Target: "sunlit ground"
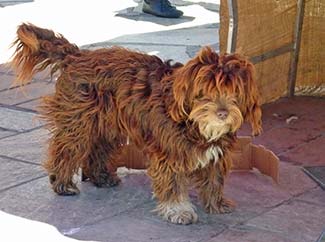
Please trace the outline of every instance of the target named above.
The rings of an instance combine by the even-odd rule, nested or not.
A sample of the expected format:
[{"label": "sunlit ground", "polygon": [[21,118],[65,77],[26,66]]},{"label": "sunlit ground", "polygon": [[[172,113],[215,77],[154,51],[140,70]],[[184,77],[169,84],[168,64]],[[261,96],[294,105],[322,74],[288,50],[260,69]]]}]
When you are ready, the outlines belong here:
[{"label": "sunlit ground", "polygon": [[[0,63],[7,62],[12,54],[13,49],[9,50],[9,47],[15,37],[15,32],[18,25],[23,22],[29,22],[42,27],[52,29],[63,34],[68,39],[78,45],[90,44],[97,42],[106,41],[123,35],[130,34],[143,33],[184,28],[219,22],[219,15],[215,12],[209,11],[199,5],[180,6],[177,8],[184,12],[184,16],[189,16],[194,19],[190,21],[182,22],[168,26],[158,24],[148,21],[138,21],[114,16],[120,11],[128,8],[138,6],[138,3],[132,0],[99,0],[93,1],[71,0],[67,1],[59,0],[35,0],[34,2],[21,4],[0,8]],[[217,4],[220,2],[210,0],[204,2]],[[197,3],[202,1],[193,0],[185,2]]]}]

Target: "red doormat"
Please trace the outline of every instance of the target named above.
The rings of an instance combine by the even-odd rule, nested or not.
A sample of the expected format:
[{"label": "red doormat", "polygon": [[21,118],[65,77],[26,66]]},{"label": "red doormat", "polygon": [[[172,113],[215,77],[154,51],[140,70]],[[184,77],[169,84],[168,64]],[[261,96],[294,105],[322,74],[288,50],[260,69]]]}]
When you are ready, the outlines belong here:
[{"label": "red doormat", "polygon": [[303,171],[309,176],[325,190],[325,166],[305,166],[307,167],[303,167]]}]

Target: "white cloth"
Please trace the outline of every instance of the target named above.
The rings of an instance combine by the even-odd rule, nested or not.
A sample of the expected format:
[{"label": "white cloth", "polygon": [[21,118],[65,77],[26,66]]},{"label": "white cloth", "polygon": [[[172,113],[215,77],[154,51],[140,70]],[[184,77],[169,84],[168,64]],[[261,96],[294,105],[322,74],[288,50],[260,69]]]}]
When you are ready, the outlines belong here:
[{"label": "white cloth", "polygon": [[0,211],[0,241],[7,242],[19,242],[23,241],[34,242],[66,242],[81,241],[71,238],[67,237],[62,234],[52,225],[37,221],[35,221],[20,217]]}]

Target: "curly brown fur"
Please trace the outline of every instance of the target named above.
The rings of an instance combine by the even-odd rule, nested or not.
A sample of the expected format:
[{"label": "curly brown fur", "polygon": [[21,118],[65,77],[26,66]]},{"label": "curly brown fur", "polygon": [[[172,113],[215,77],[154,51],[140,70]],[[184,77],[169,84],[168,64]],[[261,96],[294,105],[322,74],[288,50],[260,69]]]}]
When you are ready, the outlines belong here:
[{"label": "curly brown fur", "polygon": [[35,73],[51,65],[52,72],[59,71],[55,94],[44,97],[40,112],[47,123],[52,135],[50,142],[48,159],[44,165],[49,174],[54,191],[61,195],[72,195],[80,192],[73,180],[73,176],[81,167],[87,176],[96,186],[114,186],[120,181],[115,173],[110,172],[109,166],[117,159],[120,149],[126,144],[128,139],[147,155],[150,161],[148,173],[151,178],[154,194],[158,201],[157,212],[173,223],[187,224],[197,221],[195,210],[188,197],[187,188],[190,183],[194,183],[199,190],[200,196],[206,210],[212,213],[230,212],[232,204],[223,197],[224,179],[231,165],[229,155],[236,133],[244,119],[251,122],[254,134],[261,132],[261,114],[258,94],[254,77],[253,65],[245,59],[235,54],[218,55],[210,47],[205,47],[191,60],[183,66],[179,64],[173,66],[157,57],[116,47],[91,51],[82,50],[71,44],[62,36],[30,24],[22,24],[17,30],[16,51],[12,62],[18,71],[17,81],[21,84],[27,83]]}]

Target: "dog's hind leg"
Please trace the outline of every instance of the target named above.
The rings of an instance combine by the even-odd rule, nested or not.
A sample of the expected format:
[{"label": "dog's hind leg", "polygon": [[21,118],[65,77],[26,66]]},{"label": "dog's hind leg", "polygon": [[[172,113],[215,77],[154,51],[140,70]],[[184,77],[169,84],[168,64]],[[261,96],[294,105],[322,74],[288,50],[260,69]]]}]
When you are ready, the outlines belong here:
[{"label": "dog's hind leg", "polygon": [[191,175],[191,179],[198,191],[199,196],[206,212],[209,213],[228,213],[232,212],[235,206],[231,200],[225,198],[223,194],[224,182],[228,167],[224,166],[227,158],[224,157],[216,163],[212,162],[204,168],[197,170]]},{"label": "dog's hind leg", "polygon": [[78,173],[79,169],[81,165],[88,157],[89,148],[87,147],[89,143],[89,139],[85,136],[76,137],[74,131],[64,130],[58,130],[54,132],[54,133],[50,141],[49,148],[49,158],[44,164],[45,169],[48,171],[50,182],[54,191],[60,195],[74,195],[79,193],[79,190],[76,185],[73,179],[75,174]]},{"label": "dog's hind leg", "polygon": [[82,168],[84,176],[92,182],[95,186],[100,187],[109,187],[118,185],[120,182],[120,180],[116,173],[114,169],[109,169],[113,159],[114,155],[118,148],[118,141],[114,141],[110,142],[103,138],[93,143],[90,151],[88,160],[84,163]]},{"label": "dog's hind leg", "polygon": [[52,136],[50,139],[49,146],[48,160],[44,164],[44,168],[47,170],[53,190],[60,195],[72,195],[80,193],[73,179],[75,174],[79,172],[79,168],[88,160],[94,137],[93,131],[96,126],[96,121],[94,117],[94,111],[92,108],[92,102],[87,102],[78,92],[72,82],[66,82],[63,77],[57,81],[55,94],[44,97],[40,107],[41,115],[47,122],[47,126]]}]

